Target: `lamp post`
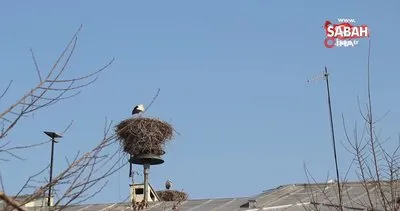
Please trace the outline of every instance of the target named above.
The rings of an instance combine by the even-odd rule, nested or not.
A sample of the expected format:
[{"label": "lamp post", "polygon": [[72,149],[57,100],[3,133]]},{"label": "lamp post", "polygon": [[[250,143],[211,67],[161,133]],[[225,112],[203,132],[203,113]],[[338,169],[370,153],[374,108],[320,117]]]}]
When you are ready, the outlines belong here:
[{"label": "lamp post", "polygon": [[51,195],[52,183],[51,185],[52,179],[53,164],[54,148],[54,143],[58,143],[59,142],[54,139],[59,138],[63,137],[62,136],[54,132],[44,131],[45,134],[51,138],[51,143],[52,141],[51,148],[51,152],[50,165],[50,169],[49,186],[48,199],[47,204],[50,208],[51,202]]}]

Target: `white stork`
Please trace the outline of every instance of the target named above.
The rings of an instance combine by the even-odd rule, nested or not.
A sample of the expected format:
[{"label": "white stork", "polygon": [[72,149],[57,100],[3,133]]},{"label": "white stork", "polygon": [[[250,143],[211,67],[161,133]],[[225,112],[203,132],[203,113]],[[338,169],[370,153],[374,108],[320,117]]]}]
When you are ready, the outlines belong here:
[{"label": "white stork", "polygon": [[166,189],[169,190],[170,190],[171,186],[172,186],[172,182],[169,180],[167,180],[165,184]]},{"label": "white stork", "polygon": [[142,104],[138,104],[140,105],[135,106],[132,111],[132,115],[134,115],[145,111],[144,105]]}]

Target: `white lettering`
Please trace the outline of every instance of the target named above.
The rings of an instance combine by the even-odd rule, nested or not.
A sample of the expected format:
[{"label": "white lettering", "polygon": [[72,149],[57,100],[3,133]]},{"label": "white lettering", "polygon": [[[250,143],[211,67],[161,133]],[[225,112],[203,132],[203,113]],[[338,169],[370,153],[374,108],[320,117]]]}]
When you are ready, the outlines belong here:
[{"label": "white lettering", "polygon": [[351,37],[356,37],[354,36],[358,37],[359,35],[358,27],[353,27],[352,30]]},{"label": "white lettering", "polygon": [[335,47],[336,45],[336,47],[340,47],[344,45],[344,41],[339,39],[336,39]]},{"label": "white lettering", "polygon": [[333,37],[335,33],[333,29],[333,25],[332,27],[331,25],[327,27],[327,33],[328,31],[327,36],[329,37]]},{"label": "white lettering", "polygon": [[335,36],[334,34],[335,37],[342,36],[343,36],[343,32],[341,28],[342,27],[336,27],[335,30]]},{"label": "white lettering", "polygon": [[359,35],[362,36],[367,37],[368,35],[368,27],[366,26],[360,26],[359,29],[360,27],[359,31]]},{"label": "white lettering", "polygon": [[343,37],[350,38],[367,37],[368,35],[368,27],[363,27],[361,26],[357,27],[341,26],[337,26],[333,29],[331,26],[327,28],[328,33],[327,34],[328,37]]},{"label": "white lettering", "polygon": [[357,43],[358,45],[358,41],[346,40],[336,39],[335,46],[338,47],[350,47],[348,46],[354,47]]},{"label": "white lettering", "polygon": [[355,23],[355,20],[353,19],[341,18],[339,18],[337,19],[339,23]]},{"label": "white lettering", "polygon": [[344,32],[343,33],[345,37],[349,37],[351,34],[350,30],[352,29],[349,27],[344,27],[344,31],[343,29]]}]

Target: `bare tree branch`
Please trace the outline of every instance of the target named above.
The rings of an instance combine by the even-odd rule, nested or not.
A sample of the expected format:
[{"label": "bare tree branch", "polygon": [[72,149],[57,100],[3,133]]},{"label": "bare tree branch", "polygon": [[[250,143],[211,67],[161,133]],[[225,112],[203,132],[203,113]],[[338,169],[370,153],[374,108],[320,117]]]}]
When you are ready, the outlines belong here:
[{"label": "bare tree branch", "polygon": [[[347,175],[350,169],[354,169],[363,191],[360,196],[355,197],[347,191],[346,195],[348,200],[343,205],[344,208],[357,210],[378,211],[398,211],[400,208],[400,164],[399,160],[400,156],[400,136],[398,144],[394,146],[390,138],[382,138],[382,130],[376,129],[376,124],[382,120],[389,112],[385,113],[382,118],[377,119],[373,117],[373,112],[371,88],[370,61],[371,49],[371,43],[370,41],[368,51],[367,80],[367,103],[362,105],[358,96],[357,97],[358,107],[360,115],[364,123],[361,128],[361,132],[358,131],[357,121],[354,125],[353,136],[351,136],[345,122],[344,116],[342,113],[342,122],[344,129],[344,133],[346,142],[342,142],[345,149],[354,157],[348,168]],[[314,208],[314,210],[321,209],[321,206],[330,207],[334,209],[338,209],[338,203],[327,203],[325,198],[330,196],[323,197],[322,202],[320,198],[316,199],[316,194],[310,189],[310,199],[311,205],[306,209]],[[390,149],[384,146],[390,141]],[[309,172],[306,171],[307,178],[310,178]],[[342,181],[342,186],[345,187],[346,182]],[[310,187],[311,185],[309,179],[308,180]],[[322,196],[326,195],[322,192]]]},{"label": "bare tree branch", "polygon": [[7,86],[0,96],[0,101],[2,99],[7,92],[11,86],[12,82],[13,83],[12,79],[8,84]]},{"label": "bare tree branch", "polygon": [[26,211],[26,209],[22,208],[20,205],[10,198],[3,192],[0,192],[0,199],[7,203],[7,204],[11,206],[19,211]]},{"label": "bare tree branch", "polygon": [[35,68],[39,78],[39,81],[42,82],[42,79],[39,67],[38,66],[37,61],[34,54],[33,49],[30,49],[31,55],[34,62]]},{"label": "bare tree branch", "polygon": [[[2,128],[0,132],[0,139],[5,137],[22,117],[35,111],[59,102],[59,101],[71,98],[81,93],[80,89],[90,85],[97,80],[98,74],[106,69],[113,63],[114,59],[113,59],[104,66],[93,72],[83,76],[63,79],[61,77],[70,61],[75,49],[77,41],[77,36],[83,26],[81,26],[76,32],[48,73],[46,77],[43,78],[32,49],[31,51],[32,57],[40,82],[33,88],[13,104],[2,112],[0,112],[0,117]],[[4,96],[11,84],[10,83],[5,92],[0,96]]]}]

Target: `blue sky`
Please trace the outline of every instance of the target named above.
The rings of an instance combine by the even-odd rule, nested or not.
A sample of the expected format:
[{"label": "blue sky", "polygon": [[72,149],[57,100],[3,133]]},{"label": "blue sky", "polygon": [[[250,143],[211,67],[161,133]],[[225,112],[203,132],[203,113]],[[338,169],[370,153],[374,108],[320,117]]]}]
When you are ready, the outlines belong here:
[{"label": "blue sky", "polygon": [[[72,157],[79,150],[88,150],[100,140],[105,117],[117,122],[129,117],[133,105],[150,101],[159,87],[160,95],[147,114],[172,122],[181,135],[168,145],[165,164],[151,168],[151,184],[158,189],[163,188],[166,178],[173,180],[175,189],[187,191],[192,198],[229,197],[254,195],[263,190],[286,184],[307,182],[303,167],[304,161],[317,180],[324,181],[328,172],[334,173],[325,86],[323,82],[307,85],[306,79],[320,73],[326,64],[330,72],[334,119],[338,141],[344,141],[341,117],[342,112],[350,124],[360,119],[358,112],[357,95],[363,103],[366,99],[366,73],[368,41],[363,39],[357,47],[328,49],[323,46],[324,34],[321,27],[326,19],[336,23],[336,18],[354,18],[359,24],[367,24],[371,29],[372,46],[371,63],[374,107],[377,117],[391,111],[378,127],[383,129],[383,137],[392,137],[389,142],[396,143],[399,131],[400,101],[398,97],[399,83],[398,37],[399,33],[400,5],[399,1],[350,1],[249,1],[161,1],[156,4],[142,1],[65,1],[61,2],[47,1],[33,2],[9,1],[0,3],[0,80],[3,88],[11,78],[15,82],[8,96],[0,105],[1,110],[37,83],[36,73],[30,56],[29,47],[34,49],[41,69],[48,70],[79,25],[83,25],[68,75],[82,75],[107,63],[114,56],[115,62],[108,71],[102,73],[98,81],[75,98],[50,107],[22,120],[7,139],[16,146],[45,140],[42,130],[62,130],[73,119],[74,124],[61,143],[56,146],[55,173],[65,166],[64,156]],[[46,166],[49,161],[49,145],[19,153],[29,161],[1,162],[0,166],[8,193],[15,193],[29,175]],[[89,202],[115,202],[123,199],[129,192],[128,165],[121,172],[112,176],[106,190]],[[340,167],[343,174],[352,158],[339,143]],[[353,172],[348,178],[356,179]]]}]

